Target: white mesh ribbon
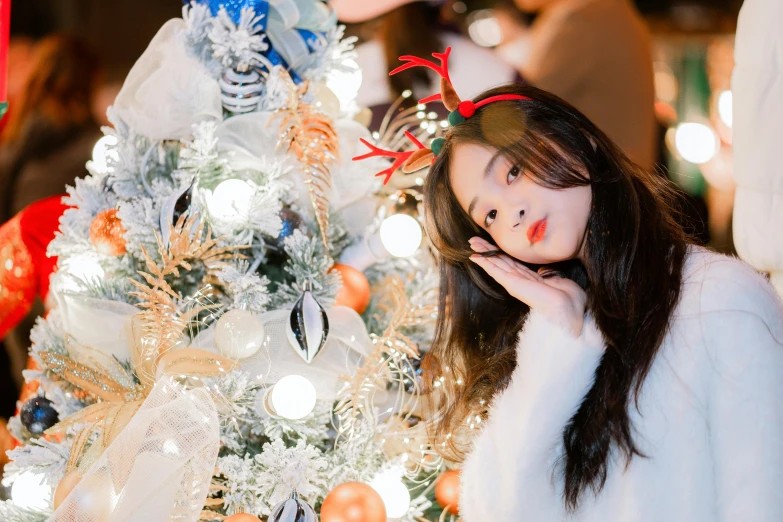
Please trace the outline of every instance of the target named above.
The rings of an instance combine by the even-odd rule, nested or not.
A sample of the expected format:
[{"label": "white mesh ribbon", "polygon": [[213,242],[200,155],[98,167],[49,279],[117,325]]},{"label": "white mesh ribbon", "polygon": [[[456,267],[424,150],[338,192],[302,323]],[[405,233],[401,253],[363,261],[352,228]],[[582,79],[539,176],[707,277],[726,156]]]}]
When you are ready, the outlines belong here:
[{"label": "white mesh ribbon", "polygon": [[222,107],[218,82],[210,76],[209,71],[194,57],[189,54],[184,40],[185,22],[181,19],[173,19],[164,24],[129,73],[114,103],[114,110],[135,131],[152,139],[178,139],[190,135],[192,124],[205,120],[222,121]]},{"label": "white mesh ribbon", "polygon": [[131,347],[133,343],[130,331],[130,322],[133,315],[139,312],[138,308],[126,303],[84,296],[64,290],[54,292],[58,310],[62,321],[63,329],[80,343],[110,355],[121,361],[129,360]]},{"label": "white mesh ribbon", "polygon": [[[326,310],[329,321],[329,332],[326,343],[311,364],[307,364],[292,348],[286,336],[286,325],[290,317],[290,310],[279,310],[258,315],[264,326],[264,344],[254,355],[238,361],[240,370],[248,373],[263,384],[272,385],[286,375],[295,374],[306,377],[315,387],[319,400],[334,400],[342,383],[341,377],[353,374],[358,364],[372,349],[372,343],[361,317],[353,310],[347,307],[337,306]],[[215,351],[212,329],[208,329],[193,341],[192,345]]]},{"label": "white mesh ribbon", "polygon": [[52,522],[191,521],[197,521],[206,498],[217,458],[219,447],[219,431],[217,414],[213,400],[205,389],[187,390],[166,378],[161,378],[132,420],[87,472],[48,522]]}]

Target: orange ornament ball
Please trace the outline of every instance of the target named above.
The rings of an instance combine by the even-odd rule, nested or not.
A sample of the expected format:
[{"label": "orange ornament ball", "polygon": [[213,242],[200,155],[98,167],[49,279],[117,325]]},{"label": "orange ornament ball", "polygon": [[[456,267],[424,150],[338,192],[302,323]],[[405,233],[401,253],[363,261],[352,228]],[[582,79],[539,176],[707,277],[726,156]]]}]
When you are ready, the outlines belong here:
[{"label": "orange ornament ball", "polygon": [[61,480],[55,489],[53,502],[55,511],[58,508],[80,481],[81,477],[75,469],[65,475]]},{"label": "orange ornament ball", "polygon": [[89,237],[91,243],[102,254],[115,257],[120,256],[126,253],[126,242],[124,237],[125,231],[121,221],[117,216],[117,209],[107,209],[99,213],[93,220],[90,226]]},{"label": "orange ornament ball", "polygon": [[342,285],[336,297],[335,304],[350,307],[360,314],[364,312],[369,304],[370,300],[370,286],[366,277],[362,272],[351,266],[337,263],[329,271],[335,271],[340,273],[342,278]]},{"label": "orange ornament ball", "polygon": [[228,517],[224,519],[224,522],[260,522],[259,518],[251,514],[243,513],[238,513]]},{"label": "orange ornament ball", "polygon": [[320,522],[387,522],[386,508],[381,497],[373,488],[366,484],[355,482],[350,482],[339,485],[328,494],[321,505]]},{"label": "orange ornament ball", "polygon": [[460,470],[448,470],[442,474],[437,480],[435,487],[435,497],[440,506],[447,510],[449,513],[458,514],[459,502]]}]

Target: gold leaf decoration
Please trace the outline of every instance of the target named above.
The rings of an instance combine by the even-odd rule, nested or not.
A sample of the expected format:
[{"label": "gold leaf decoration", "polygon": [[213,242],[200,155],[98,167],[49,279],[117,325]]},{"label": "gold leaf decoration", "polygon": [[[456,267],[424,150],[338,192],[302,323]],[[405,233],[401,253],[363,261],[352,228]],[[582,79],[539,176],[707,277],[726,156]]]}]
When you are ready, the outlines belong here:
[{"label": "gold leaf decoration", "polygon": [[[38,352],[52,379],[65,381],[85,392],[97,402],[64,419],[46,431],[47,435],[63,435],[70,426],[83,426],[74,441],[66,471],[78,466],[86,470],[103,452],[134,416],[154,386],[159,365],[166,376],[173,370],[179,375],[201,377],[218,375],[233,369],[234,361],[202,350],[185,348],[169,353],[183,337],[183,331],[200,311],[215,307],[211,305],[182,306],[183,298],[165,281],[167,276],[179,277],[180,269],[191,270],[196,262],[204,264],[208,278],[224,265],[225,259],[235,256],[235,247],[220,247],[197,215],[189,217],[183,216],[171,227],[168,247],[164,246],[160,236],[156,235],[161,262],[159,266],[142,247],[147,272],[139,272],[147,283],[131,280],[137,291],[131,293],[142,300],[138,305],[142,310],[132,317],[134,343],[130,350],[134,373],[140,383],[135,385],[134,376],[113,359],[98,351],[68,339],[69,355],[48,351]],[[94,432],[98,437],[86,448]]]},{"label": "gold leaf decoration", "polygon": [[134,369],[143,386],[149,388],[155,383],[155,372],[158,358],[181,341],[183,332],[191,320],[203,310],[213,308],[208,305],[195,306],[185,313],[180,311],[181,296],[165,281],[167,276],[180,277],[180,268],[191,270],[194,262],[201,261],[209,274],[224,266],[224,260],[233,256],[234,247],[219,247],[209,232],[205,233],[205,222],[195,214],[187,219],[184,214],[171,229],[168,248],[164,245],[160,236],[156,234],[158,249],[162,261],[159,267],[142,246],[142,252],[148,272],[139,272],[147,284],[133,280],[129,281],[139,290],[131,293],[142,301],[137,305],[144,309],[133,324],[137,341],[134,360]]},{"label": "gold leaf decoration", "polygon": [[329,193],[332,184],[330,167],[339,157],[339,143],[337,133],[329,117],[319,112],[310,104],[302,102],[309,85],[307,81],[297,86],[285,70],[281,70],[281,77],[287,85],[289,98],[286,106],[278,111],[283,114],[278,147],[286,146],[289,153],[293,153],[303,168],[306,175],[306,181],[325,248],[329,251],[328,233],[329,217]]},{"label": "gold leaf decoration", "polygon": [[[372,351],[364,360],[352,375],[343,378],[344,384],[338,395],[334,411],[339,420],[338,429],[339,435],[350,439],[360,418],[374,418],[373,392],[380,387],[383,388],[390,375],[390,366],[400,366],[408,358],[418,359],[420,353],[414,342],[400,331],[402,328],[415,326],[431,321],[436,307],[414,305],[408,297],[403,281],[396,275],[387,279],[386,285],[389,289],[388,302],[379,304],[379,309],[393,309],[391,321],[381,336],[372,336],[374,346]],[[413,407],[401,406],[398,410],[410,412]]]}]

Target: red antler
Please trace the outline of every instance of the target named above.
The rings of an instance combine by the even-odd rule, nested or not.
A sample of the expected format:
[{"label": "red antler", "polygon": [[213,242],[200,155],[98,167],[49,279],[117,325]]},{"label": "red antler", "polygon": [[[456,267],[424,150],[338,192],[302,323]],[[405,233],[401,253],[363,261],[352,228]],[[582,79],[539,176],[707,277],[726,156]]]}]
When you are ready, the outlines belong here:
[{"label": "red antler", "polygon": [[[424,104],[435,101],[441,100],[448,106],[453,105],[455,106],[460,102],[451,84],[448,68],[448,59],[451,51],[451,47],[447,47],[443,53],[433,53],[432,56],[440,61],[440,66],[434,63],[421,58],[409,55],[401,56],[399,59],[406,62],[390,72],[390,75],[418,66],[426,67],[436,72],[442,78],[441,83],[441,93],[431,95],[422,99],[417,103]],[[453,97],[457,100],[451,103]]]},{"label": "red antler", "polygon": [[[386,185],[395,171],[402,166],[415,151],[407,151],[399,152],[384,150],[370,143],[364,139],[360,138],[361,142],[371,149],[369,153],[352,158],[353,161],[361,160],[373,157],[386,157],[395,158],[394,162],[389,168],[377,173],[375,177],[382,176],[387,176],[382,184]],[[420,149],[425,149],[424,145],[409,132],[405,131],[405,135]]]},{"label": "red antler", "polygon": [[439,76],[445,79],[450,83],[450,79],[448,69],[448,58],[451,51],[451,47],[447,47],[443,53],[433,53],[432,56],[440,61],[440,66],[434,63],[421,58],[410,55],[406,55],[399,57],[400,60],[408,62],[392,70],[389,74],[393,75],[405,70],[418,66],[423,66],[431,69],[436,72]]}]

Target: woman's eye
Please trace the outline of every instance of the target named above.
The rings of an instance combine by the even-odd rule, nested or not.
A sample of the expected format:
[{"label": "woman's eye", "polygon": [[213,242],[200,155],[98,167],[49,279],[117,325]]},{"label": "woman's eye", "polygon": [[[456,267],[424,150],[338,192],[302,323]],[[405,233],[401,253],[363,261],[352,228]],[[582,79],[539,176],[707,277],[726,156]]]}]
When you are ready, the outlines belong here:
[{"label": "woman's eye", "polygon": [[520,174],[521,169],[518,165],[514,165],[509,171],[507,175],[507,183],[509,184],[513,182]]},{"label": "woman's eye", "polygon": [[489,227],[494,221],[496,217],[497,213],[497,211],[496,210],[492,210],[486,215],[484,224],[485,228]]}]

